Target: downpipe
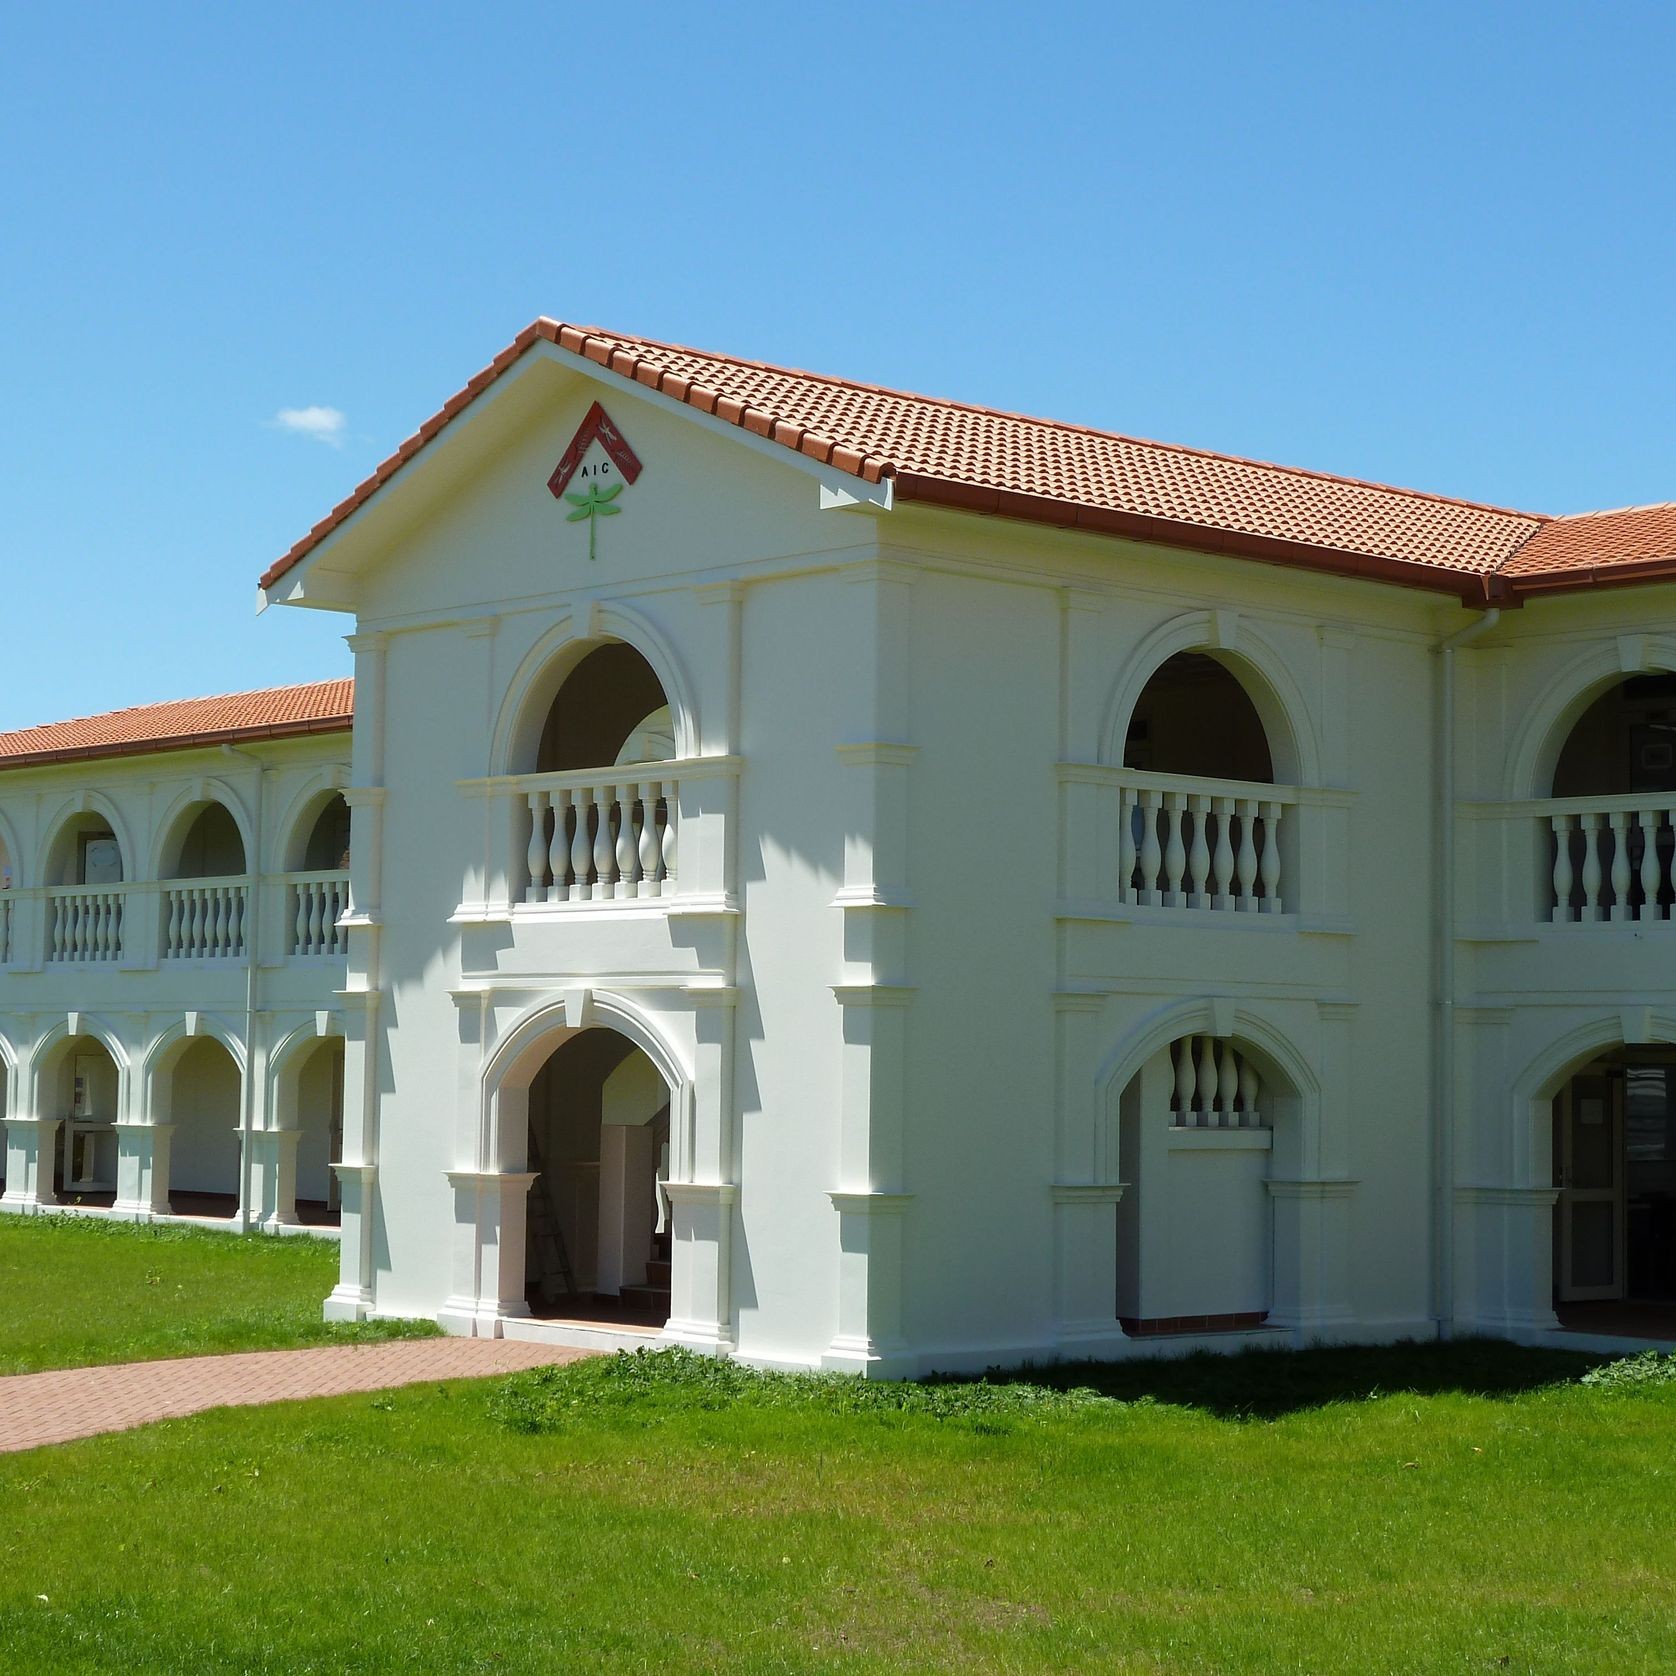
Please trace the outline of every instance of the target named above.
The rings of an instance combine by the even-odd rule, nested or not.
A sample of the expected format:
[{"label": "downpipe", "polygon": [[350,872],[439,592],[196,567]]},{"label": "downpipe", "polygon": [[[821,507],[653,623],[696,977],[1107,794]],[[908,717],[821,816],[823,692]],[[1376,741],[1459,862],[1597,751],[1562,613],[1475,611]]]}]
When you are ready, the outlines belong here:
[{"label": "downpipe", "polygon": [[1476,620],[1436,643],[1431,650],[1440,657],[1441,687],[1435,748],[1437,767],[1436,885],[1434,895],[1434,933],[1436,940],[1436,1030],[1432,1131],[1433,1199],[1432,1230],[1432,1315],[1440,1341],[1452,1338],[1454,1322],[1454,1168],[1456,1125],[1455,1071],[1456,937],[1455,878],[1456,871],[1455,654],[1494,628],[1502,617],[1501,607],[1490,607]]}]

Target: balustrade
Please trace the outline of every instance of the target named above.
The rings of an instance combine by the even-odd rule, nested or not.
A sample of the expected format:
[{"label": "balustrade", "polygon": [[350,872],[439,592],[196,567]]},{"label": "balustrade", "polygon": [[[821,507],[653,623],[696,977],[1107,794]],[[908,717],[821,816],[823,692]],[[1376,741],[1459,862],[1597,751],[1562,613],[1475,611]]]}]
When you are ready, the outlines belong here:
[{"label": "balustrade", "polygon": [[1549,910],[1553,923],[1640,922],[1671,919],[1676,895],[1676,833],[1672,826],[1676,799],[1663,796],[1640,799],[1624,797],[1594,801],[1573,799],[1551,804],[1543,817],[1549,832],[1550,876]]},{"label": "balustrade", "polygon": [[125,911],[125,892],[119,888],[96,889],[73,887],[51,889],[47,894],[48,914],[46,956],[50,962],[79,961],[115,961],[124,953]]},{"label": "balustrade", "polygon": [[348,908],[348,873],[340,871],[292,875],[288,885],[287,927],[289,934],[289,951],[294,956],[342,955],[345,951],[345,936],[338,922]]},{"label": "balustrade", "polygon": [[622,900],[672,895],[675,888],[678,788],[673,778],[605,773],[578,784],[574,775],[532,776],[520,785],[527,812],[524,898],[527,903]]},{"label": "balustrade", "polygon": [[1144,776],[1126,772],[1120,784],[1118,889],[1123,900],[1143,905],[1225,912],[1284,912],[1281,884],[1289,829],[1282,827],[1283,810],[1294,801],[1290,789],[1242,782],[1217,783],[1164,775]]},{"label": "balustrade", "polygon": [[246,883],[229,879],[164,884],[163,889],[162,955],[166,959],[213,959],[242,957],[245,952],[245,931],[248,907]]},{"label": "balustrade", "polygon": [[1171,1103],[1172,1123],[1181,1128],[1261,1128],[1259,1075],[1249,1059],[1227,1039],[1206,1035],[1178,1039],[1171,1047],[1174,1075]]}]

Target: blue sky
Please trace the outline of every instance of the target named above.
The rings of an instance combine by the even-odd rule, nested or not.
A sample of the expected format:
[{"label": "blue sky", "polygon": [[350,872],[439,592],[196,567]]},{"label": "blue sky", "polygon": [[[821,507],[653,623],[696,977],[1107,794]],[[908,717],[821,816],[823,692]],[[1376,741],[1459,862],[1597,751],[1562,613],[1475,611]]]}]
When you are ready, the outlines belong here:
[{"label": "blue sky", "polygon": [[[1676,205],[1676,8],[1517,5],[669,6],[24,6],[0,9],[0,563],[8,610],[0,669],[0,728],[133,703],[346,672],[342,618],[253,608],[256,575],[537,313],[1113,428],[1545,511],[1675,498]],[[312,429],[275,420],[313,407],[343,414]]]}]

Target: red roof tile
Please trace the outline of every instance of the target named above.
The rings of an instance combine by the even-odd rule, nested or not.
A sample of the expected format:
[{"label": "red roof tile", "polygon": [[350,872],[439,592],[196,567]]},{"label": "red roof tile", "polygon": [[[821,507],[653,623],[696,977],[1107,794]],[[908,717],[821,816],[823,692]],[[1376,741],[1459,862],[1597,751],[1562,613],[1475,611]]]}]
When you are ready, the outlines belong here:
[{"label": "red roof tile", "polygon": [[1572,515],[1547,521],[1502,569],[1505,576],[1550,579],[1562,576],[1585,582],[1601,569],[1665,567],[1676,565],[1676,504],[1667,503]]},{"label": "red roof tile", "polygon": [[346,678],[242,693],[153,704],[82,718],[0,733],[0,767],[19,767],[73,760],[179,749],[209,744],[343,731],[352,727],[354,681]]},{"label": "red roof tile", "polygon": [[[1642,540],[1624,527],[1558,519],[1043,420],[543,319],[535,322],[263,575],[260,585],[269,587],[348,517],[480,393],[540,340],[554,343],[610,371],[871,483],[890,477],[900,498],[1460,591],[1473,597],[1549,584],[1581,565],[1588,581],[1612,566],[1640,564]],[[1542,559],[1539,536],[1552,541],[1553,562]],[[1529,547],[1538,555],[1521,567],[1516,561]]]}]

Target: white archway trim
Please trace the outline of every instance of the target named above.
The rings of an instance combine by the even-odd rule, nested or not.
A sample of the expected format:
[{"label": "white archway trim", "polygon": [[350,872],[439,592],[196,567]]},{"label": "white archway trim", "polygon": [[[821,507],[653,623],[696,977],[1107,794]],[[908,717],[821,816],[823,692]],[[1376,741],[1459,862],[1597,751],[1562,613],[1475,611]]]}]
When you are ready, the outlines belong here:
[{"label": "white archway trim", "polygon": [[98,1041],[110,1055],[118,1073],[118,1113],[127,1110],[129,1084],[132,1067],[129,1054],[114,1026],[108,1021],[96,1015],[81,1012],[76,1018],[77,1028],[72,1034],[67,1018],[55,1023],[36,1040],[30,1055],[30,1099],[34,1116],[53,1115],[42,1113],[43,1080],[49,1072],[56,1072],[62,1052],[71,1042],[85,1038]]},{"label": "white archway trim", "polygon": [[[334,793],[341,794],[350,778],[343,764],[326,764],[314,771],[289,800],[280,818],[273,824],[269,838],[270,852],[264,860],[261,870],[265,872],[289,872],[302,870],[302,852],[312,831],[311,811],[317,816],[317,805],[323,807]],[[301,830],[305,821],[309,821],[309,831]],[[290,865],[294,856],[298,865]]]},{"label": "white archway trim", "polygon": [[12,883],[14,890],[25,888],[32,882],[32,869],[26,866],[26,859],[19,845],[14,826],[4,811],[0,811],[0,847],[4,847],[5,857],[11,864],[13,875]]},{"label": "white archway trim", "polygon": [[1230,613],[1205,610],[1181,614],[1156,627],[1131,653],[1108,702],[1102,730],[1102,763],[1121,767],[1129,720],[1146,684],[1168,658],[1182,652],[1199,651],[1235,666],[1264,724],[1277,779],[1311,787],[1321,784],[1322,749],[1310,706],[1286,662],[1265,637],[1244,618]]},{"label": "white archway trim", "polygon": [[19,1097],[18,1058],[16,1050],[4,1034],[0,1032],[0,1068],[4,1073],[5,1079],[4,1100],[0,1102],[0,1126],[3,1126],[8,1116],[16,1114]]},{"label": "white archway trim", "polygon": [[325,1042],[346,1040],[343,1030],[336,1024],[322,1032],[318,1019],[312,1019],[286,1032],[274,1045],[267,1058],[265,1111],[269,1125],[273,1128],[275,1117],[286,1109],[282,1096],[287,1081],[294,1076],[315,1049]]},{"label": "white archway trim", "polygon": [[162,879],[165,852],[178,834],[178,829],[188,810],[196,805],[221,804],[234,819],[244,849],[246,872],[253,870],[256,847],[252,816],[235,788],[220,778],[202,777],[180,788],[154,825],[151,849],[145,879]]},{"label": "white archway trim", "polygon": [[230,1054],[242,1080],[246,1072],[246,1055],[243,1043],[233,1028],[222,1019],[207,1013],[196,1015],[196,1029],[190,1032],[184,1019],[160,1033],[149,1045],[142,1061],[143,1121],[155,1121],[155,1104],[159,1083],[193,1042],[206,1038],[215,1039]]},{"label": "white archway trim", "polygon": [[1511,1120],[1514,1145],[1513,1185],[1525,1187],[1551,1187],[1551,1107],[1554,1097],[1569,1078],[1598,1055],[1628,1046],[1676,1045],[1676,1014],[1653,1012],[1646,1017],[1646,1030],[1636,1029],[1634,1041],[1627,1040],[1623,1010],[1615,1009],[1586,1020],[1539,1052],[1514,1082],[1511,1095]]},{"label": "white archway trim", "polygon": [[692,683],[674,649],[662,631],[641,613],[621,603],[594,602],[570,609],[536,641],[520,662],[506,690],[496,720],[488,770],[492,776],[521,772],[521,766],[511,760],[532,696],[567,650],[581,650],[603,640],[621,640],[642,654],[658,677],[673,716],[676,757],[683,759],[697,755],[701,735]]},{"label": "white archway trim", "polygon": [[[496,1045],[481,1073],[478,1154],[474,1168],[493,1173],[501,1156],[500,1096],[503,1089],[525,1089],[557,1046],[576,1032],[595,1026],[613,1029],[646,1053],[670,1090],[672,1138],[688,1131],[694,1081],[691,1069],[651,1017],[628,997],[605,991],[571,991],[533,1005],[517,1018]],[[675,1160],[678,1171],[683,1161]]]},{"label": "white archway trim", "polygon": [[1605,689],[1636,673],[1676,670],[1676,636],[1638,635],[1603,638],[1557,672],[1544,677],[1541,693],[1520,719],[1506,758],[1505,801],[1550,798],[1554,771],[1568,734],[1591,702]]},{"label": "white archway trim", "polygon": [[60,803],[44,823],[42,829],[43,837],[38,852],[38,872],[43,870],[67,824],[80,814],[98,814],[104,818],[118,843],[122,861],[123,882],[132,882],[136,877],[137,854],[128,824],[114,803],[100,791],[85,788],[69,796]]},{"label": "white archway trim", "polygon": [[1272,1075],[1277,1072],[1300,1098],[1310,1103],[1319,1099],[1321,1083],[1313,1067],[1283,1034],[1254,1011],[1235,1003],[1230,1019],[1226,1004],[1208,997],[1169,1003],[1144,1016],[1122,1040],[1102,1064],[1095,1078],[1095,1092],[1104,1104],[1114,1102],[1143,1064],[1180,1037],[1199,1034],[1229,1036],[1255,1050],[1270,1063],[1264,1067]]}]

